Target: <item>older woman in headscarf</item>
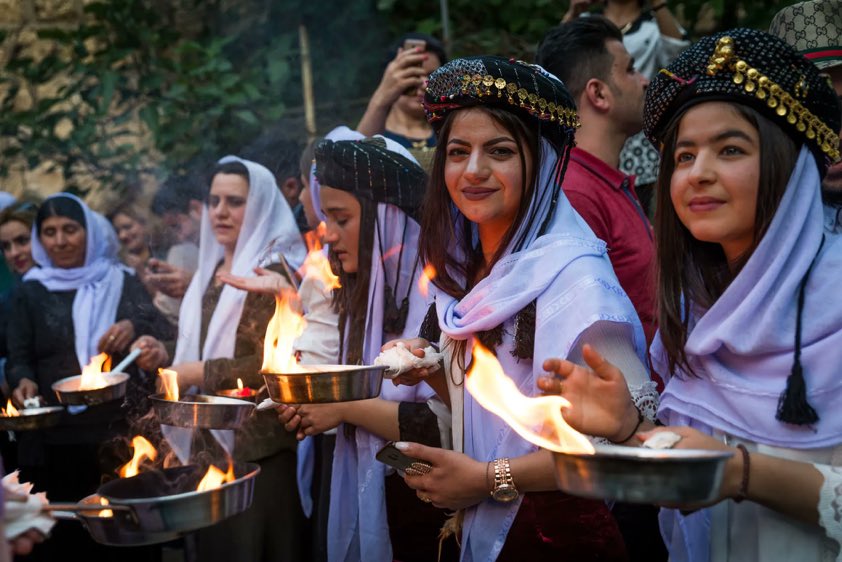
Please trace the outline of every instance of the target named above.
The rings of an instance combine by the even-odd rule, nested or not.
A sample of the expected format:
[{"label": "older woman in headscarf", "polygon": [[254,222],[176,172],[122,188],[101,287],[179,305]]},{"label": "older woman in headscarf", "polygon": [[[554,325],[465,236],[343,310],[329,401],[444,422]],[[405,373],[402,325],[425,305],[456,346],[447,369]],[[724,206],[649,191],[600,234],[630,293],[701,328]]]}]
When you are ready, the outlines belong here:
[{"label": "older woman in headscarf", "polygon": [[[229,156],[222,159],[214,170],[201,225],[199,267],[188,288],[181,306],[178,338],[172,362],[164,344],[151,338],[140,338],[136,345],[144,350],[139,360],[146,368],[172,364],[182,388],[198,385],[209,395],[220,389],[236,388],[239,377],[245,386],[256,388],[263,384],[260,371],[265,330],[274,309],[274,299],[269,295],[252,294],[221,283],[216,276],[224,273],[244,277],[254,276],[254,270],[271,244],[292,268],[303,264],[305,249],[290,208],[281,195],[269,170],[257,163]],[[279,424],[274,413],[256,413],[235,435],[233,460],[256,462],[261,466],[261,474],[257,477],[253,504],[249,510],[199,534],[199,560],[297,560],[302,558],[303,519],[296,489],[295,466],[296,439]],[[205,454],[217,447],[213,438],[203,432],[193,449],[201,446]],[[224,453],[217,450],[218,462],[224,462]],[[171,439],[179,432],[165,430]],[[227,437],[217,434],[223,442]],[[219,443],[227,450],[227,443]]]},{"label": "older woman in headscarf", "polygon": [[[113,229],[103,216],[92,211],[77,197],[62,193],[48,198],[38,211],[31,240],[33,258],[40,266],[29,270],[13,300],[8,339],[7,375],[18,407],[27,399],[39,396],[48,404],[57,402],[50,389],[51,384],[62,378],[79,374],[97,353],[106,352],[119,361],[137,334],[146,333],[166,337],[168,326],[153,306],[143,286],[131,272],[121,266],[117,259],[118,244]],[[112,438],[127,433],[126,414],[119,401],[115,401],[65,416],[58,427],[40,432],[20,434],[19,460],[27,479],[32,481],[54,501],[75,501],[95,491],[104,475],[112,474],[121,461],[107,445]],[[109,558],[109,550],[94,544],[77,523],[59,522],[43,550],[57,553],[70,551],[89,560]],[[138,375],[130,379],[129,402],[149,392],[144,379]]]}]

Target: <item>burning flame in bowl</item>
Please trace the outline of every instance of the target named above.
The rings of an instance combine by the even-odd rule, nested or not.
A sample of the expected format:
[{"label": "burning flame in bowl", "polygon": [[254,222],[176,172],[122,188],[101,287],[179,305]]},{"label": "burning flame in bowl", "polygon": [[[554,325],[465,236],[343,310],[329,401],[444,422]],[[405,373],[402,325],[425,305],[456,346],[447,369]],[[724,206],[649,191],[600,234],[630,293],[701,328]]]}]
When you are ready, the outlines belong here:
[{"label": "burning flame in bowl", "polygon": [[7,402],[6,408],[0,408],[0,415],[7,417],[17,417],[21,415],[19,411],[14,407],[10,399]]},{"label": "burning flame in bowl", "polygon": [[132,459],[126,464],[119,469],[118,474],[123,478],[127,478],[138,475],[139,470],[139,466],[145,457],[153,461],[157,458],[157,450],[148,440],[138,434],[132,439],[133,455]]},{"label": "burning flame in bowl", "polygon": [[[113,511],[110,509],[104,509],[97,512],[98,517],[108,518],[113,517]],[[106,498],[102,497],[100,499],[100,504],[104,506],[110,505],[110,502]]]},{"label": "burning flame in bowl", "polygon": [[293,345],[296,339],[303,333],[306,323],[302,315],[291,307],[291,300],[296,297],[295,292],[285,291],[276,300],[276,308],[273,316],[268,323],[264,343],[264,356],[262,368],[262,372],[273,373],[282,373],[305,372],[299,365],[293,350]]},{"label": "burning flame in bowl", "polygon": [[208,491],[220,487],[223,483],[233,482],[236,478],[234,474],[232,462],[229,460],[228,470],[225,473],[214,465],[210,465],[206,473],[198,485],[196,490],[197,492]]},{"label": "burning flame in bowl", "polygon": [[419,290],[423,297],[427,298],[429,291],[429,286],[430,282],[434,279],[436,275],[436,271],[435,267],[431,264],[427,264],[424,268],[419,278],[418,283]]},{"label": "burning flame in bowl", "polygon": [[303,264],[297,273],[303,278],[308,277],[312,277],[321,282],[326,291],[340,288],[341,284],[338,277],[332,270],[328,259],[323,250],[322,240],[326,231],[325,223],[321,222],[316,229],[305,234],[304,238],[308,249],[308,253]]},{"label": "burning flame in bowl", "polygon": [[109,383],[103,373],[110,371],[111,365],[111,357],[107,354],[103,352],[93,357],[88,365],[83,367],[78,390],[94,390],[106,387]]},{"label": "burning flame in bowl", "polygon": [[177,380],[178,374],[176,371],[168,369],[159,369],[158,372],[164,387],[165,399],[177,402],[179,399],[179,389]]},{"label": "burning flame in bowl", "polygon": [[466,378],[466,388],[481,406],[500,417],[522,437],[528,441],[543,448],[557,452],[594,454],[594,447],[586,437],[569,426],[562,416],[562,408],[569,407],[570,403],[563,397],[554,395],[531,397],[525,396],[519,391],[515,382],[504,373],[502,367],[494,355],[475,341],[473,352],[473,362]]}]

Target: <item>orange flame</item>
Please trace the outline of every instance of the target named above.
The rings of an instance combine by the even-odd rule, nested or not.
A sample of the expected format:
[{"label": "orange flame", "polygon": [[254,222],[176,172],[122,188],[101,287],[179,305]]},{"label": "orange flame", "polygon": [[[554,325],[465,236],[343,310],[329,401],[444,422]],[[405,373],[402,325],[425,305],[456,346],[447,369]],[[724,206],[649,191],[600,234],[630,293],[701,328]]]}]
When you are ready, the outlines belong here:
[{"label": "orange flame", "polygon": [[594,454],[594,447],[585,436],[571,428],[562,417],[562,408],[571,406],[566,399],[557,395],[530,397],[522,395],[516,385],[503,371],[501,366],[494,355],[478,343],[474,343],[473,363],[465,382],[467,390],[486,409],[500,417],[521,436],[528,441],[543,448],[558,452]]},{"label": "orange flame", "polygon": [[427,264],[424,268],[420,277],[418,283],[419,290],[423,297],[427,297],[428,295],[430,282],[434,279],[436,275],[436,271],[435,267],[431,264]]},{"label": "orange flame", "polygon": [[0,412],[3,416],[10,417],[15,417],[20,416],[19,412],[13,405],[10,399],[7,402],[6,408],[0,408]]},{"label": "orange flame", "polygon": [[177,379],[178,374],[176,371],[168,369],[159,369],[158,373],[164,385],[165,397],[166,400],[179,401],[179,389]]},{"label": "orange flame", "polygon": [[264,343],[264,357],[262,371],[272,373],[283,373],[302,372],[303,370],[298,364],[293,349],[293,343],[303,332],[306,323],[301,314],[294,310],[291,305],[291,298],[295,296],[293,292],[285,291],[280,297],[276,297],[276,310],[267,327]]},{"label": "orange flame", "polygon": [[[110,509],[103,509],[96,514],[100,517],[108,518],[113,517],[113,511]],[[106,498],[102,497],[100,499],[100,504],[104,506],[110,505],[110,502]]]},{"label": "orange flame", "polygon": [[316,229],[305,234],[304,238],[308,249],[308,254],[303,264],[297,273],[303,278],[308,277],[312,277],[321,282],[326,291],[341,288],[339,278],[332,270],[328,259],[322,250],[323,247],[321,241],[325,235],[326,227],[324,222],[321,222]]},{"label": "orange flame", "polygon": [[242,391],[243,389],[243,383],[241,378],[238,378],[237,381],[238,390]]},{"label": "orange flame", "polygon": [[132,459],[126,464],[120,468],[118,472],[121,478],[126,478],[136,476],[139,471],[139,466],[143,459],[147,458],[153,461],[157,458],[157,450],[148,440],[138,434],[132,440],[132,446],[134,450]]},{"label": "orange flame", "polygon": [[200,492],[214,489],[220,487],[223,483],[232,482],[235,480],[232,462],[229,459],[229,463],[227,472],[223,472],[215,466],[211,465],[197,487],[196,491]]},{"label": "orange flame", "polygon": [[111,370],[111,357],[107,354],[103,352],[93,357],[88,365],[83,367],[79,386],[79,390],[93,390],[105,387],[108,383],[107,379],[102,374]]}]

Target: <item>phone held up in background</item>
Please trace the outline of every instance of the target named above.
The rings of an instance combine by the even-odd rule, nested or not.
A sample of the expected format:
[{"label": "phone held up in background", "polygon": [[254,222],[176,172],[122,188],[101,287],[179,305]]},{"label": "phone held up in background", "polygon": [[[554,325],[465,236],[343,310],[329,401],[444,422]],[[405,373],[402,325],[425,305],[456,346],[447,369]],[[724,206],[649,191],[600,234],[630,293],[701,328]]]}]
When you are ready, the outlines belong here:
[{"label": "phone held up in background", "polygon": [[[403,51],[414,51],[417,47],[421,53],[426,50],[426,41],[419,39],[414,39],[410,38],[405,40],[402,47]],[[413,86],[408,88],[404,91],[404,95],[414,95],[417,89],[418,88]],[[422,66],[422,62],[419,61],[415,66]]]}]

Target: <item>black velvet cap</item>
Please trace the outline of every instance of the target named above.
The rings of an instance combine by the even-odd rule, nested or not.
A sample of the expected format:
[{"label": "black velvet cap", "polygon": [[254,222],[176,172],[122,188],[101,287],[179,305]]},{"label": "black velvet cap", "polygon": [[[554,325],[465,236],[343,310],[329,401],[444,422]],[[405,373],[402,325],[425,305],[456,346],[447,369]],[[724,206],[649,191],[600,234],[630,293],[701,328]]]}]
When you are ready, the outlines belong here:
[{"label": "black velvet cap", "polygon": [[573,133],[579,124],[575,103],[568,90],[562,82],[539,66],[495,56],[482,56],[456,59],[442,66],[430,75],[423,101],[428,120],[437,132],[443,119],[449,111],[478,106],[493,106],[518,113],[535,123],[542,135],[559,147],[572,142]]},{"label": "black velvet cap", "polygon": [[703,38],[680,55],[652,80],[647,90],[644,111],[644,128],[647,135],[656,145],[662,143],[665,130],[675,115],[691,105],[704,101],[731,101],[752,107],[770,119],[796,140],[805,143],[815,155],[822,175],[831,163],[839,160],[840,103],[827,78],[821,75],[813,63],[799,54],[783,40],[764,32],[751,29],[734,29]]},{"label": "black velvet cap", "polygon": [[315,148],[316,176],[321,185],[343,190],[378,203],[385,203],[395,205],[416,220],[426,186],[427,177],[423,169],[417,164],[399,153],[388,150],[384,139],[375,137],[359,140],[336,141],[324,140],[318,143]]}]

